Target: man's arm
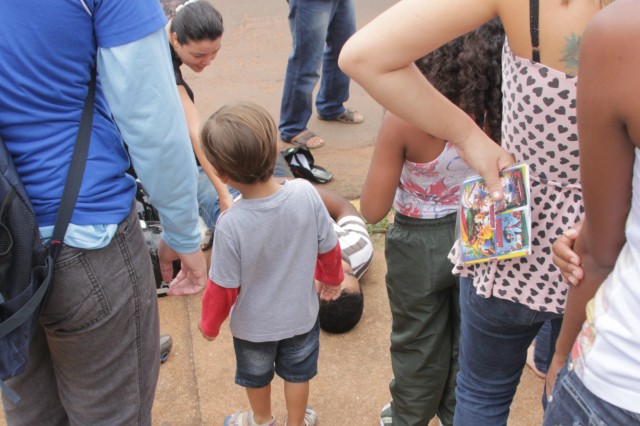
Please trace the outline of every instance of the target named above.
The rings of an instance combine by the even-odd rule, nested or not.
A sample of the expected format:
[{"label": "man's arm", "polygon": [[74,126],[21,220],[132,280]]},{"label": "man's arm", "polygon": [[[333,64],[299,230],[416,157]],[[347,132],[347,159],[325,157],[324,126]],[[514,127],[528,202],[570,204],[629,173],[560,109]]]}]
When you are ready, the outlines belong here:
[{"label": "man's arm", "polygon": [[337,194],[327,189],[317,186],[315,186],[329,214],[333,220],[337,222],[342,218],[348,216],[356,216],[360,217],[360,213],[358,211],[349,201]]},{"label": "man's arm", "polygon": [[181,284],[187,285],[181,289],[186,293],[201,291],[206,285],[207,276],[204,257],[199,248],[198,214],[196,194],[197,186],[197,171],[189,140],[187,128],[177,91],[165,32],[163,28],[145,37],[130,43],[114,47],[98,49],[98,66],[100,81],[113,116],[128,147],[136,172],[148,191],[152,204],[158,208],[163,228],[163,240],[159,248],[160,265],[164,278],[172,276],[171,260],[181,258],[183,272]]}]

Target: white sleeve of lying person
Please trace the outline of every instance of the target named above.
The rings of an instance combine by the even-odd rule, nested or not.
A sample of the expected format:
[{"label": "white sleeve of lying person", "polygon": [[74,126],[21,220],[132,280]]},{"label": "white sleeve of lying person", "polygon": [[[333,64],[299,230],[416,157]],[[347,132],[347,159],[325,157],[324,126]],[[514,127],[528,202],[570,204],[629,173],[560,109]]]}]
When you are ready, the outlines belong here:
[{"label": "white sleeve of lying person", "polygon": [[342,253],[343,260],[347,261],[351,266],[356,278],[360,279],[369,267],[372,262],[373,256],[373,245],[367,230],[366,224],[363,219],[354,215],[352,216],[346,216],[342,218],[336,223],[334,223],[334,227],[337,233]]}]

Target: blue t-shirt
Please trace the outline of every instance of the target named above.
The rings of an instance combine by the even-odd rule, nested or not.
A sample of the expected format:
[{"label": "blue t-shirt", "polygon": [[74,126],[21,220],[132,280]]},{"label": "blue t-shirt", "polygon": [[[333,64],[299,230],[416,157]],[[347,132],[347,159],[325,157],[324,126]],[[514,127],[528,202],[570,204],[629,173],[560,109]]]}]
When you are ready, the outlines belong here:
[{"label": "blue t-shirt", "polygon": [[[91,70],[96,57],[96,46],[107,48],[123,45],[142,38],[162,28],[167,21],[157,0],[57,0],[24,0],[3,2],[0,18],[0,127],[0,135],[10,151],[30,197],[41,226],[53,225],[55,219],[74,146]],[[94,121],[85,175],[72,221],[76,225],[110,224],[120,223],[131,209],[135,190],[134,180],[124,173],[130,164],[120,134],[107,104],[98,79]]]}]

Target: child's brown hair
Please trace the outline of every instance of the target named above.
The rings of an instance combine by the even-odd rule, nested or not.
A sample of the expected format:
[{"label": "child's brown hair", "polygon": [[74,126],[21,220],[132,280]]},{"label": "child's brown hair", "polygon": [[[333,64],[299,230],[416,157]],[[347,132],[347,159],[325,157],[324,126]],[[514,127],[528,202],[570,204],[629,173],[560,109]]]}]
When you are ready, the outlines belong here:
[{"label": "child's brown hair", "polygon": [[201,132],[201,147],[208,160],[220,176],[228,178],[238,183],[247,184],[266,181],[273,175],[277,152],[277,130],[272,117],[262,106],[249,102],[238,102],[223,106],[206,121]]}]

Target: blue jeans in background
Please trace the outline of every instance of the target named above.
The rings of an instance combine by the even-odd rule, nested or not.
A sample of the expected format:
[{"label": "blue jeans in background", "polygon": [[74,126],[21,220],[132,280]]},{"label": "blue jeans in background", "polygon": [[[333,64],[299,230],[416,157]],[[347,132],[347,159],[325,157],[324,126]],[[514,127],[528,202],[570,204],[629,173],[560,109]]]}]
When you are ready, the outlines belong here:
[{"label": "blue jeans in background", "polygon": [[543,426],[565,425],[635,425],[640,424],[640,414],[628,411],[613,405],[601,399],[589,391],[571,368],[569,361],[561,370],[552,393],[553,400],[548,403],[545,413]]},{"label": "blue jeans in background", "polygon": [[316,102],[316,108],[319,115],[330,120],[345,112],[344,102],[349,98],[349,77],[338,68],[338,57],[342,47],[356,29],[355,14],[355,5],[353,0],[290,0],[289,22],[293,48],[288,60],[281,106],[279,130],[283,140],[288,141],[306,129],[312,110],[312,93],[318,81],[322,68],[322,79]]},{"label": "blue jeans in background", "polygon": [[561,323],[561,315],[553,313],[534,311],[524,305],[495,297],[485,298],[476,294],[471,278],[460,278],[460,291],[461,327],[459,362],[461,368],[457,378],[456,398],[455,425],[488,425],[497,426],[506,425],[510,407],[526,362],[527,350],[543,323],[549,319],[554,325],[551,341],[555,342]]},{"label": "blue jeans in background", "polygon": [[[552,341],[552,325],[550,321],[543,322],[543,324],[535,338],[534,342],[534,362],[537,370],[545,374],[547,373],[548,367],[551,361],[549,354],[553,352],[554,348],[551,347]],[[555,348],[555,338],[553,339],[554,345]]]}]

